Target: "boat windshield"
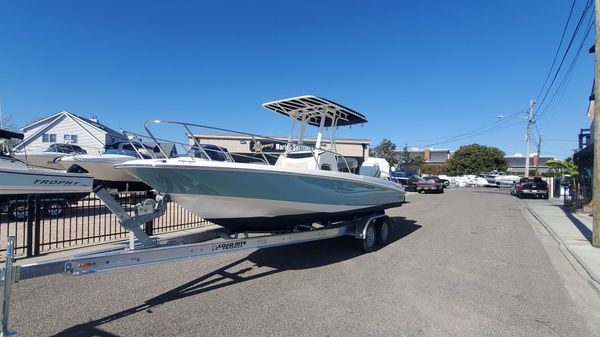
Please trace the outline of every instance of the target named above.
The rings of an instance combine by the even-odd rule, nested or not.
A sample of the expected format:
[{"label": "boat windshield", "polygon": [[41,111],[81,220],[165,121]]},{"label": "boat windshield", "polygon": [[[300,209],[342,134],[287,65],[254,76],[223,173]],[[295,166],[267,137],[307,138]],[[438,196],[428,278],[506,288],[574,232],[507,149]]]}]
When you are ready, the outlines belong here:
[{"label": "boat windshield", "polygon": [[233,161],[233,160],[227,149],[216,145],[208,144],[202,144],[202,150],[196,146],[192,146],[191,151],[194,157],[204,159],[208,159],[216,161]]},{"label": "boat windshield", "polygon": [[[123,155],[132,157],[136,158],[139,158],[138,154],[134,150],[124,149],[109,149],[104,152],[104,154],[112,154]],[[149,156],[144,154],[141,154],[144,160],[145,159],[150,159],[153,158]]]}]

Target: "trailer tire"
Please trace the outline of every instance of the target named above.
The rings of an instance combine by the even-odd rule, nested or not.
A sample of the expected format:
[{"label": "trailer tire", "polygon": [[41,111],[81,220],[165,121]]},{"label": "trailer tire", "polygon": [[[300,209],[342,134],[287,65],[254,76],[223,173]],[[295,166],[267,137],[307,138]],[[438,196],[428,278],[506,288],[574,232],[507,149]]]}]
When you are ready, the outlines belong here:
[{"label": "trailer tire", "polygon": [[380,221],[379,222],[376,229],[377,229],[377,244],[381,246],[385,246],[389,241],[392,233],[392,227],[389,218],[385,218]]},{"label": "trailer tire", "polygon": [[367,253],[371,252],[375,249],[377,238],[377,232],[375,227],[372,222],[367,225],[365,232],[365,236],[361,241],[361,245],[364,252]]}]

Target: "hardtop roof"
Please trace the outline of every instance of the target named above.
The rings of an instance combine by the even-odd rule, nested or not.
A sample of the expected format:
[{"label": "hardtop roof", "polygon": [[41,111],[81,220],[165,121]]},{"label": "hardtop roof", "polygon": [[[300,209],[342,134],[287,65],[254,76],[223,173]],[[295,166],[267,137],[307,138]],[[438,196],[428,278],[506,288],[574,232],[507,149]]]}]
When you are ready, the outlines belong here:
[{"label": "hardtop roof", "polygon": [[335,118],[337,118],[336,126],[340,126],[367,123],[367,119],[364,115],[342,105],[326,99],[316,96],[306,95],[274,101],[262,104],[263,107],[270,110],[290,117],[301,121],[306,120],[307,123],[314,126],[320,126],[321,118],[321,114],[325,109],[327,113],[324,127],[332,127]]}]

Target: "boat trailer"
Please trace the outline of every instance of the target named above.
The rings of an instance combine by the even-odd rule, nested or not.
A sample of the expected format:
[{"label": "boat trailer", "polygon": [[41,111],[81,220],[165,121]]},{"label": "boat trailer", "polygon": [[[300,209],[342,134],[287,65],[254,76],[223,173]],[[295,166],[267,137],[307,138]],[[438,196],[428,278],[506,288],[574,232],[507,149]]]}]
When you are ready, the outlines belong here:
[{"label": "boat trailer", "polygon": [[218,240],[213,237],[206,241],[187,243],[175,240],[160,241],[147,235],[140,226],[163,215],[166,210],[166,204],[170,201],[168,195],[160,195],[153,199],[148,199],[134,207],[134,216],[130,215],[101,185],[93,190],[117,218],[122,227],[129,231],[129,242],[121,248],[103,252],[65,258],[45,262],[20,265],[14,265],[15,259],[14,252],[15,238],[9,236],[4,267],[0,269],[0,280],[3,285],[2,308],[0,337],[12,336],[17,333],[8,329],[10,297],[12,284],[22,280],[64,273],[71,275],[80,275],[170,262],[247,250],[255,250],[345,236],[350,236],[359,239],[363,251],[367,253],[373,251],[377,245],[383,246],[389,242],[393,228],[391,219],[383,212],[364,215],[351,220],[325,224],[318,227],[313,225],[301,226],[291,233],[277,234],[267,234],[251,236],[247,233],[229,233],[224,230],[218,233]]}]

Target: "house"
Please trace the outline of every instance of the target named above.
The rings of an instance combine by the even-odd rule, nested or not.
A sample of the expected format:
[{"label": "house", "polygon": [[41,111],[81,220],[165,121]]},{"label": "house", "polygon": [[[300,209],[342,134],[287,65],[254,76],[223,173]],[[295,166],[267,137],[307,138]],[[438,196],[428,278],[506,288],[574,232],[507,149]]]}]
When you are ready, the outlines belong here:
[{"label": "house", "polygon": [[89,119],[78,116],[66,111],[62,111],[46,118],[31,123],[21,128],[24,137],[23,141],[16,146],[14,150],[17,151],[27,150],[34,151],[43,151],[50,145],[54,143],[64,143],[77,144],[89,153],[98,153],[103,151],[105,147],[119,141],[127,141],[127,138],[119,132],[99,123],[96,118]]},{"label": "house", "polygon": [[[446,163],[450,157],[451,153],[449,149],[440,149],[426,148],[422,149],[416,148],[408,148],[410,160],[411,159],[419,158],[423,160],[423,163],[440,165]],[[403,150],[398,150],[400,151],[396,151],[398,155],[402,154]]]},{"label": "house", "polygon": [[[526,161],[526,157],[520,154],[515,154],[511,156],[503,156],[506,160],[508,165],[507,172],[512,173],[519,173],[521,174],[525,172]],[[537,154],[532,154],[529,159],[529,165],[530,171],[535,170],[538,166],[538,173],[545,173],[549,171],[548,167],[547,162],[551,160],[555,160],[557,158],[550,156],[540,156],[538,159]]]},{"label": "house", "polygon": [[595,101],[593,92],[594,88],[592,88],[592,93],[586,113],[586,115],[590,124],[589,128],[580,129],[580,132],[578,136],[578,149],[573,156],[573,160],[579,168],[583,178],[592,178],[594,150],[594,120]]}]

